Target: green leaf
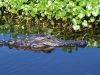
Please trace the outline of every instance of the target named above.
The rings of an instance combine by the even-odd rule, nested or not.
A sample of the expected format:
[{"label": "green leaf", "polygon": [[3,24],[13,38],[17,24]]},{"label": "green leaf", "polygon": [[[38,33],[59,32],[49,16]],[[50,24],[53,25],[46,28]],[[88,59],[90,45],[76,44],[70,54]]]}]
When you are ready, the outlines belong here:
[{"label": "green leaf", "polygon": [[95,22],[95,18],[93,17],[91,17],[90,20],[90,22]]},{"label": "green leaf", "polygon": [[86,20],[85,19],[82,23],[82,24],[84,27],[88,27],[88,24]]},{"label": "green leaf", "polygon": [[78,25],[73,25],[72,28],[76,31],[80,29],[80,26]]},{"label": "green leaf", "polygon": [[86,15],[82,13],[81,13],[77,16],[81,19]]},{"label": "green leaf", "polygon": [[53,31],[53,29],[48,29],[48,31],[47,31],[50,35]]}]

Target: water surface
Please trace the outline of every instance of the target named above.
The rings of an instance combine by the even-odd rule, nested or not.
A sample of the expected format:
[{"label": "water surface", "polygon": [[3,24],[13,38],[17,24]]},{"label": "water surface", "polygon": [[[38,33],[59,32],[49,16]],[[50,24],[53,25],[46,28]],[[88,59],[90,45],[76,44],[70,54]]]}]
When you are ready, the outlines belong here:
[{"label": "water surface", "polygon": [[70,53],[62,51],[62,48],[57,48],[53,51],[51,53],[37,52],[31,51],[25,50],[27,51],[22,50],[10,49],[8,47],[4,46],[5,47],[0,48],[0,75],[100,75],[100,48],[79,48],[78,51],[77,51],[73,49],[72,52],[73,53]]}]

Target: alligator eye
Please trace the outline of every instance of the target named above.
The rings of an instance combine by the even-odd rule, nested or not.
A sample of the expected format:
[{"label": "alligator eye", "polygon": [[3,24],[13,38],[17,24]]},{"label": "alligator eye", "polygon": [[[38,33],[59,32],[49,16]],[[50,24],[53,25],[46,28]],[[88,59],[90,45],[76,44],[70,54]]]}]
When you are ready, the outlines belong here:
[{"label": "alligator eye", "polygon": [[47,39],[52,39],[49,37],[47,37]]},{"label": "alligator eye", "polygon": [[46,37],[49,39],[53,39],[55,37],[50,36]]}]

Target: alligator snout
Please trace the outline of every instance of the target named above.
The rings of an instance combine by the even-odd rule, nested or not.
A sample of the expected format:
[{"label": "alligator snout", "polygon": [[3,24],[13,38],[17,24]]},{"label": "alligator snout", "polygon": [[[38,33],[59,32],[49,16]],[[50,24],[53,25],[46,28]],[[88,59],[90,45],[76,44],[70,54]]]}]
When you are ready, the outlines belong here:
[{"label": "alligator snout", "polygon": [[79,47],[86,47],[87,45],[87,41],[83,40],[80,40],[76,41],[76,46]]}]

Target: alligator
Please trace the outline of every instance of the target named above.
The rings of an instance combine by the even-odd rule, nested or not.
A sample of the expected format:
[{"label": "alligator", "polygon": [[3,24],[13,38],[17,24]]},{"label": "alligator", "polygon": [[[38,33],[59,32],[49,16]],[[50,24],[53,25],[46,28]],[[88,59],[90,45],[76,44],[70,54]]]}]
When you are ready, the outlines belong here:
[{"label": "alligator", "polygon": [[28,37],[20,38],[10,39],[9,41],[5,41],[1,40],[0,42],[0,46],[6,45],[7,46],[10,48],[23,49],[31,50],[42,51],[40,50],[45,51],[52,50],[57,47],[86,47],[87,46],[87,42],[84,40],[65,40],[59,39],[53,36],[54,35],[46,34],[35,34],[33,35],[32,35]]}]

